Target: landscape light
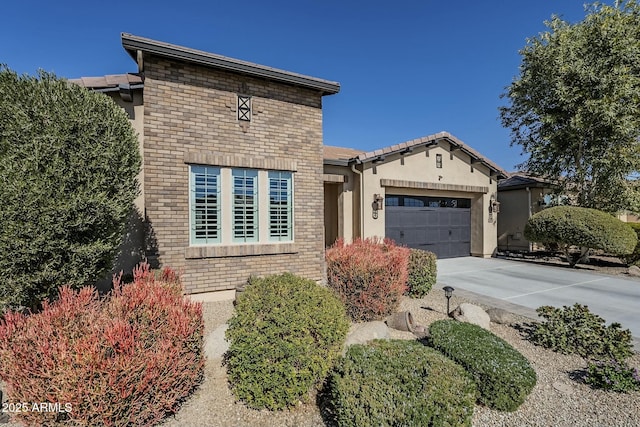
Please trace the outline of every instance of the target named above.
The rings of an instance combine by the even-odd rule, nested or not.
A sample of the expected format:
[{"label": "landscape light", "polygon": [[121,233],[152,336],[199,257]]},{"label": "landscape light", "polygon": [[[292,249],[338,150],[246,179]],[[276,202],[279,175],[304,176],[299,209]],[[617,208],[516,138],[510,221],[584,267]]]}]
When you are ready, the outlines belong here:
[{"label": "landscape light", "polygon": [[448,286],[446,286],[442,288],[445,292],[445,296],[447,299],[447,315],[450,316],[450,299],[453,293],[454,289],[453,287],[446,285]]}]

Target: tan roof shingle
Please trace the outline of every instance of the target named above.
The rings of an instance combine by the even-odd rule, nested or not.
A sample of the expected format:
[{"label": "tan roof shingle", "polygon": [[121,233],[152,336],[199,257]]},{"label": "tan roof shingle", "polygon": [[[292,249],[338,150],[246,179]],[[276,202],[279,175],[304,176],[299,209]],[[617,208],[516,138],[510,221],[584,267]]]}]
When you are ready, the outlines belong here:
[{"label": "tan roof shingle", "polygon": [[144,83],[142,77],[136,74],[129,73],[125,74],[119,74],[96,77],[82,77],[75,79],[68,79],[71,82],[90,89],[99,89],[116,88],[120,85],[135,85]]}]

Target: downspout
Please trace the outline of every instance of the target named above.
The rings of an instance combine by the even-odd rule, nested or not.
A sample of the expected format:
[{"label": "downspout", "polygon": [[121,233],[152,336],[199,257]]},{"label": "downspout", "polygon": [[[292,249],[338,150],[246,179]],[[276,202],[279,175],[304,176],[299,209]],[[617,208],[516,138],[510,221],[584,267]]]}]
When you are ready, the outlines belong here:
[{"label": "downspout", "polygon": [[[528,219],[531,218],[532,214],[532,208],[531,195],[531,191],[529,187],[526,187],[526,189],[528,197]],[[528,246],[529,244],[529,252],[532,252],[533,248],[533,246],[532,242],[529,241]]]},{"label": "downspout", "polygon": [[360,200],[359,204],[360,204],[359,208],[360,214],[360,238],[363,239],[364,237],[364,192],[363,173],[356,169],[356,163],[353,163],[351,166],[352,173],[353,172],[359,176],[360,190]]}]

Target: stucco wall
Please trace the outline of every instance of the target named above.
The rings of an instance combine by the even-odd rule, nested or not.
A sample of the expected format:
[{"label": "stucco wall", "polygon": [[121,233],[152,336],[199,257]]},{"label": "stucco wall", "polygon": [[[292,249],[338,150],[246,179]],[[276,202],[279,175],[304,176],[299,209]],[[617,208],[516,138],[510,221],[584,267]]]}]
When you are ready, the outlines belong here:
[{"label": "stucco wall", "polygon": [[500,207],[501,211],[498,221],[498,247],[500,250],[527,251],[531,249],[530,243],[524,236],[524,228],[527,221],[530,216],[545,208],[538,202],[542,201],[546,191],[542,188],[530,187],[529,189],[523,188],[500,191],[498,193],[498,199],[501,203]]},{"label": "stucco wall", "polygon": [[[378,217],[374,219],[372,205],[374,194],[379,194],[384,197],[388,194],[408,194],[467,198],[471,199],[471,253],[476,256],[491,256],[495,251],[497,244],[496,214],[490,217],[489,212],[490,197],[497,194],[497,182],[491,178],[489,169],[483,165],[478,163],[471,165],[469,156],[459,151],[450,152],[449,144],[445,141],[440,141],[436,146],[416,148],[412,153],[403,156],[399,154],[387,156],[383,163],[375,164],[368,162],[357,167],[363,168],[363,197],[361,202],[359,191],[359,183],[356,176],[353,185],[358,187],[352,198],[354,206],[362,205],[363,211],[364,237],[385,237],[385,210],[378,211]],[[436,168],[436,157],[439,153],[442,157],[442,168]],[[360,213],[354,209],[354,214],[360,219]]]},{"label": "stucco wall", "polygon": [[[144,166],[142,166],[137,178],[140,192],[134,203],[134,209],[129,219],[121,247],[113,268],[106,277],[97,284],[98,288],[102,290],[110,289],[113,275],[119,273],[130,274],[135,266],[145,258],[145,236],[144,213]],[[118,91],[106,92],[104,96],[108,96],[126,112],[129,117],[130,122],[137,134],[140,154],[143,155],[144,133],[144,115],[143,94],[141,89],[133,90],[133,97],[131,101],[124,101]]]}]

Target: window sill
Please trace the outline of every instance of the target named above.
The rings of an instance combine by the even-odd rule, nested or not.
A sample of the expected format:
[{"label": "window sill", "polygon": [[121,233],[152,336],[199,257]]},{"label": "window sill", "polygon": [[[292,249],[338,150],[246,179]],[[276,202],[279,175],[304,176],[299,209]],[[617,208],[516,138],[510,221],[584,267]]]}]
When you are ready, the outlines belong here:
[{"label": "window sill", "polygon": [[288,254],[297,253],[297,245],[291,241],[287,243],[244,244],[232,245],[223,245],[191,246],[185,249],[185,259],[213,258],[251,256],[265,255]]}]

